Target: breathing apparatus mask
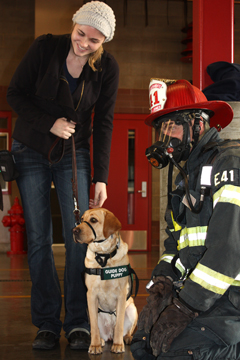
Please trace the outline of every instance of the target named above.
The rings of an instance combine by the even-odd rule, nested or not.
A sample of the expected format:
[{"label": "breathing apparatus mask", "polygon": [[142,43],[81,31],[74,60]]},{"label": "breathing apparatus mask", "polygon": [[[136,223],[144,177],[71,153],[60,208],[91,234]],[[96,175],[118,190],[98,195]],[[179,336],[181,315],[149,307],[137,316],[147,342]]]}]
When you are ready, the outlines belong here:
[{"label": "breathing apparatus mask", "polygon": [[161,118],[155,120],[154,124],[155,132],[155,138],[156,142],[146,150],[145,154],[150,164],[156,168],[161,169],[167,166],[170,161],[177,164],[188,159],[190,152],[196,145],[198,141],[200,132],[200,121],[209,121],[212,112],[209,110],[192,109],[190,110],[176,111],[160,117]]}]

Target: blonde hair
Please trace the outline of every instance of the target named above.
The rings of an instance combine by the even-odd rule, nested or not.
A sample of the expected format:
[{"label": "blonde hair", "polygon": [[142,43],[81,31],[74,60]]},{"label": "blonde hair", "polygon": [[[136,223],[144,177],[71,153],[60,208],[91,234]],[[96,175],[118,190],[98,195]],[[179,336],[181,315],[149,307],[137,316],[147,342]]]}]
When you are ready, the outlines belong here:
[{"label": "blonde hair", "polygon": [[[93,71],[97,71],[98,70],[95,66],[95,64],[96,62],[101,60],[101,56],[102,56],[104,50],[102,44],[94,53],[90,54],[88,61],[89,66],[91,67]],[[99,70],[101,71],[100,68]]]}]

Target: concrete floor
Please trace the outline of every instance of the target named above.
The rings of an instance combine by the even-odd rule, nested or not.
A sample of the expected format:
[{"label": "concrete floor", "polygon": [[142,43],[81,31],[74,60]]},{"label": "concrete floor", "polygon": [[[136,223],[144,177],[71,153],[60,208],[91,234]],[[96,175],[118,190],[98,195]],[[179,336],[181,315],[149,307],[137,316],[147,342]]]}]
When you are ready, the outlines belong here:
[{"label": "concrete floor", "polygon": [[[32,350],[32,343],[36,335],[37,329],[31,324],[30,298],[31,290],[31,284],[27,261],[27,255],[14,255],[0,254],[0,322],[1,326],[0,345],[0,360],[67,360],[83,360],[88,359],[95,360],[133,360],[129,346],[127,346],[124,354],[112,354],[110,351],[111,343],[107,343],[104,348],[103,354],[99,355],[91,355],[86,351],[69,350],[68,341],[62,332],[59,345],[55,350],[48,351]],[[158,251],[153,251],[150,253],[139,253],[135,252],[129,254],[131,267],[136,271],[140,284],[139,291],[135,301],[139,313],[146,303],[146,292],[145,287],[151,276],[151,272],[157,263],[159,256]],[[63,248],[55,248],[54,253],[55,261],[58,272],[61,285],[63,285],[64,261],[64,252]],[[64,309],[62,312],[62,320],[64,316]]]}]

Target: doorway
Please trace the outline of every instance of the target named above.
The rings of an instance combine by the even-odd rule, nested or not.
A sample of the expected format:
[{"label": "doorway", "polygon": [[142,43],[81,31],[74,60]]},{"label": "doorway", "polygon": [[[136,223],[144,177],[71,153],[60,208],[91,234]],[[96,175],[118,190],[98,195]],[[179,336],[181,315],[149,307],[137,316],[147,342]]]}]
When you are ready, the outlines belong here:
[{"label": "doorway", "polygon": [[151,167],[147,160],[145,153],[146,148],[151,145],[151,128],[145,124],[146,115],[140,114],[115,114],[113,124],[114,124],[112,141],[108,185],[107,190],[108,197],[103,206],[113,212],[118,218],[122,224],[121,235],[124,241],[128,243],[129,250],[147,251],[151,251]]}]

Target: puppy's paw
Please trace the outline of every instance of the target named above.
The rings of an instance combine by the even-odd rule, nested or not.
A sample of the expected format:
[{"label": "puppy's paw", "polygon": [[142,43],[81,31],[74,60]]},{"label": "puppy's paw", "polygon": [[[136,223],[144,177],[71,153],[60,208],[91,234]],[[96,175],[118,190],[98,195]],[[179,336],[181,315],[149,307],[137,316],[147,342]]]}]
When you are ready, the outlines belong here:
[{"label": "puppy's paw", "polygon": [[114,344],[114,342],[111,348],[111,352],[116,353],[121,353],[125,352],[125,348],[124,343],[120,344]]},{"label": "puppy's paw", "polygon": [[89,353],[92,354],[101,354],[102,352],[102,346],[100,345],[94,346],[96,345],[90,345],[89,349],[88,350]]},{"label": "puppy's paw", "polygon": [[132,341],[132,338],[134,338],[130,335],[126,335],[125,334],[124,339],[125,344],[130,345]]},{"label": "puppy's paw", "polygon": [[104,347],[105,345],[105,343],[104,339],[101,338],[101,346]]}]

